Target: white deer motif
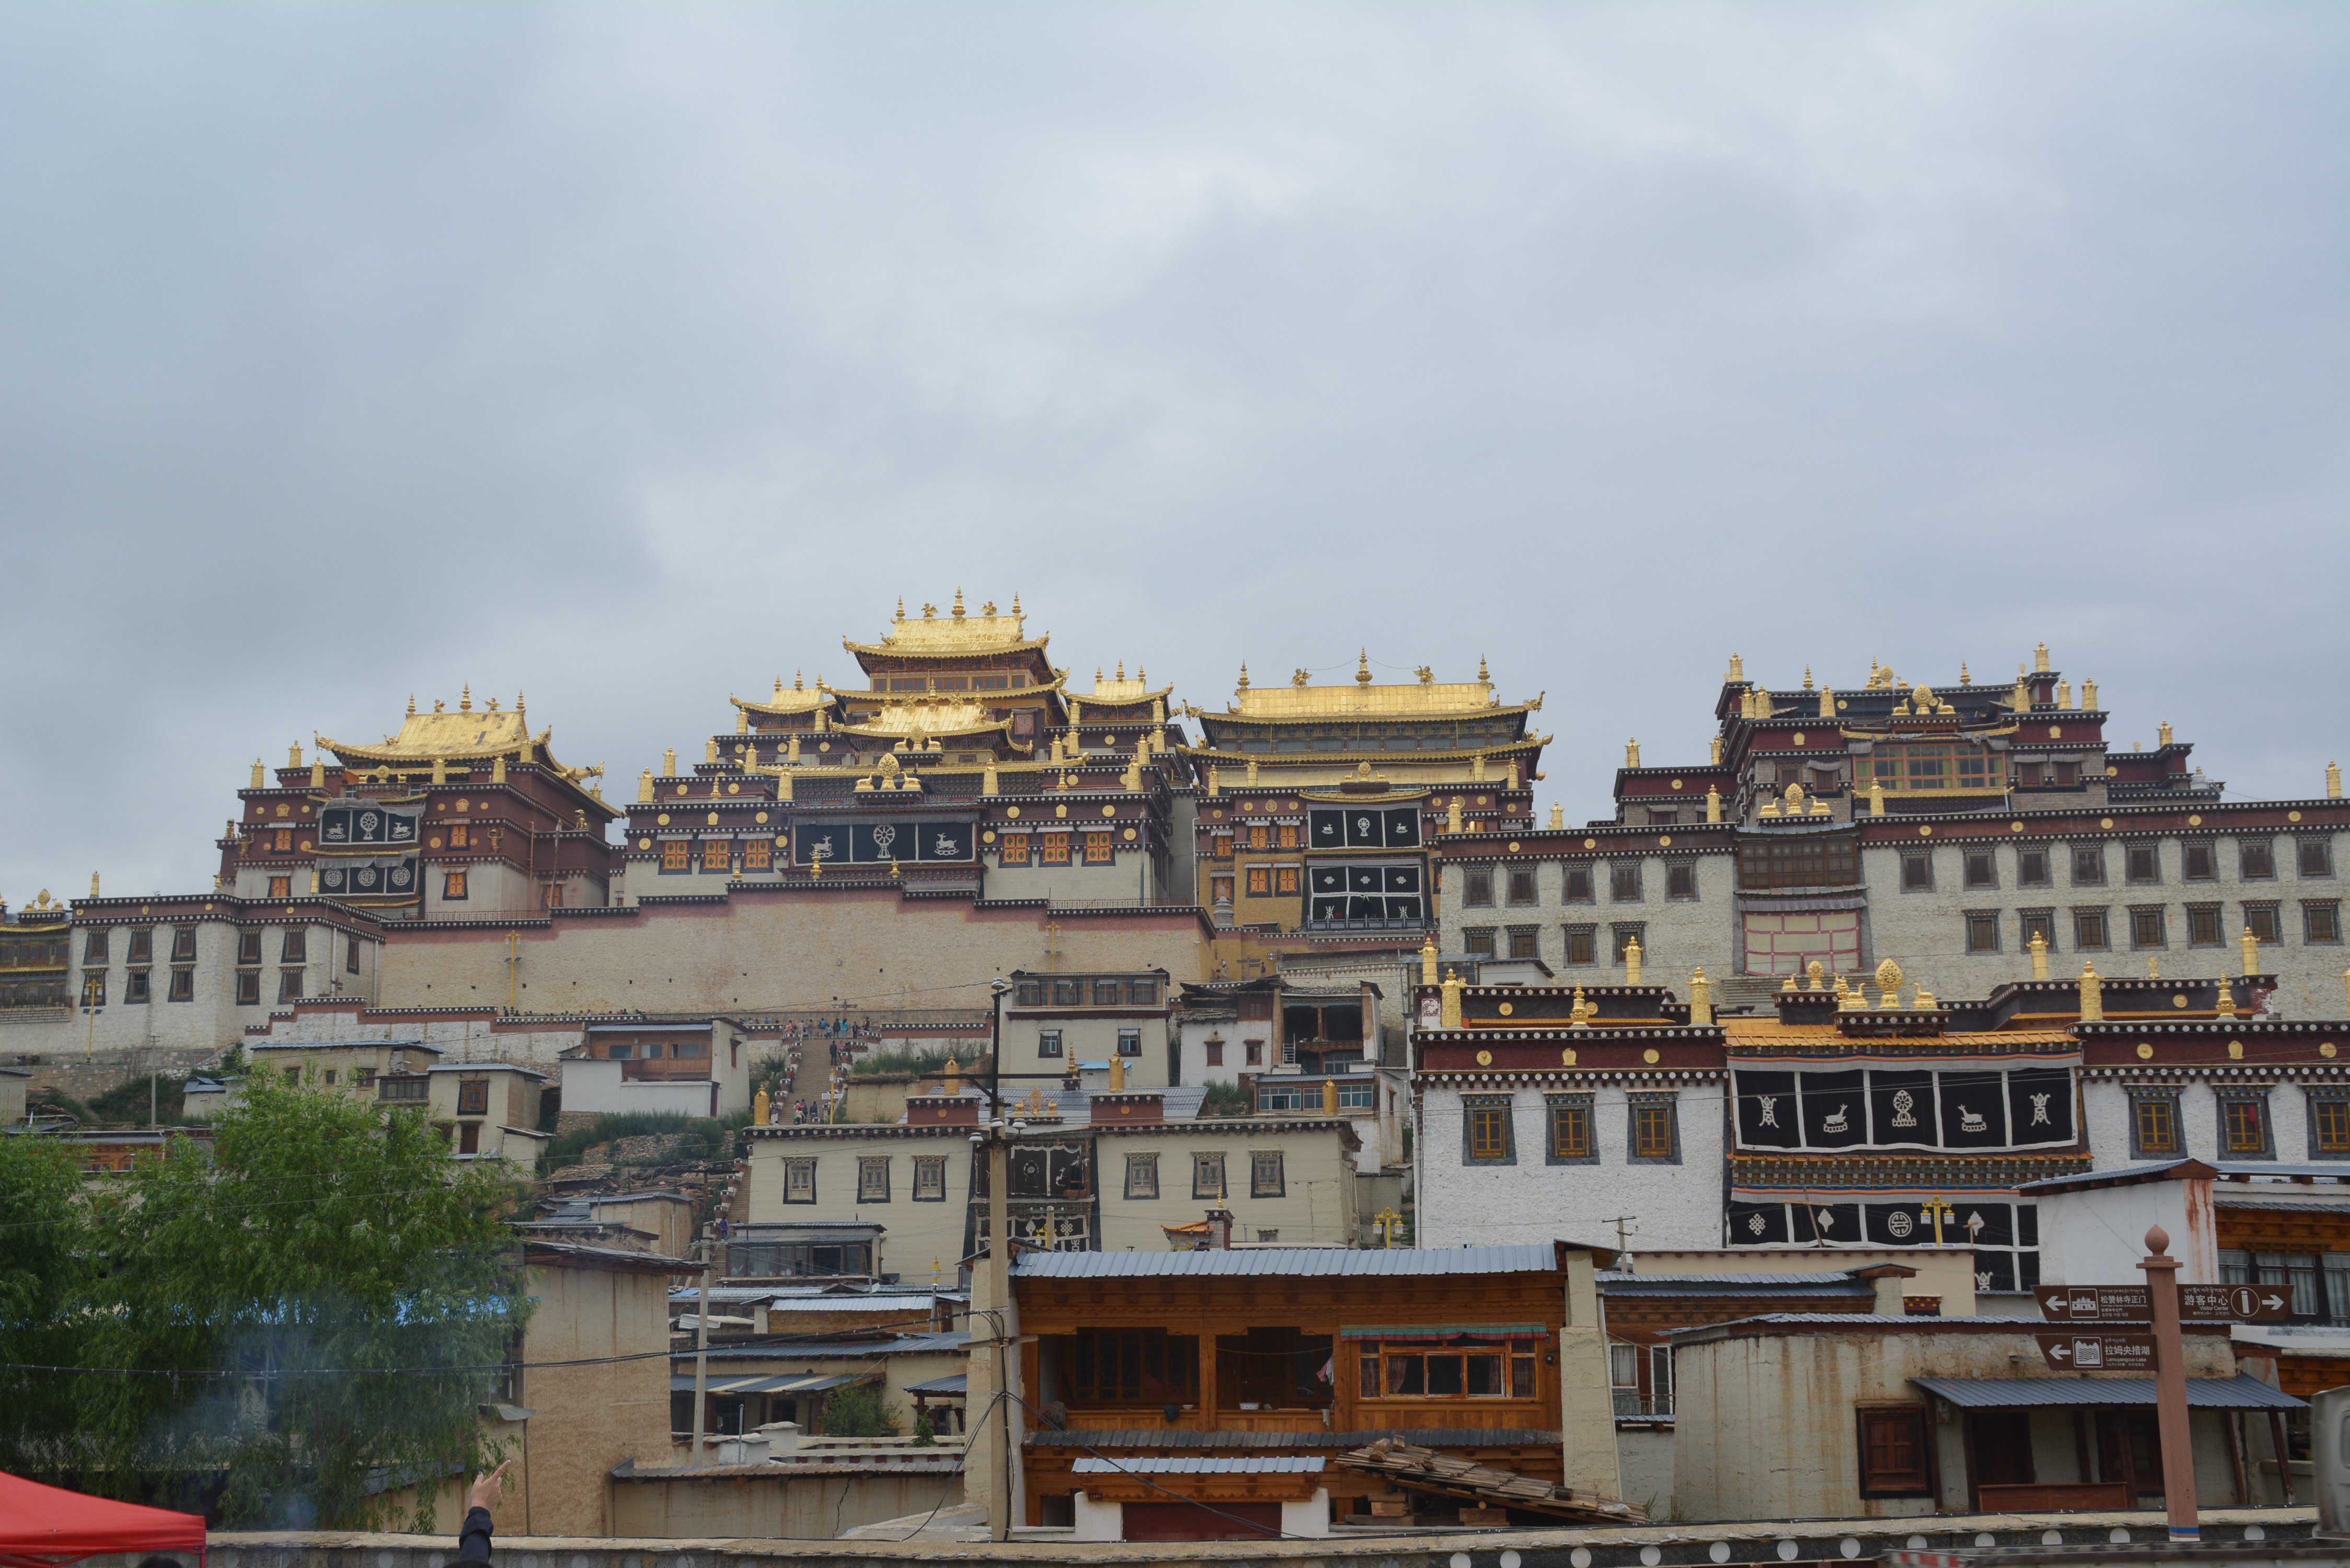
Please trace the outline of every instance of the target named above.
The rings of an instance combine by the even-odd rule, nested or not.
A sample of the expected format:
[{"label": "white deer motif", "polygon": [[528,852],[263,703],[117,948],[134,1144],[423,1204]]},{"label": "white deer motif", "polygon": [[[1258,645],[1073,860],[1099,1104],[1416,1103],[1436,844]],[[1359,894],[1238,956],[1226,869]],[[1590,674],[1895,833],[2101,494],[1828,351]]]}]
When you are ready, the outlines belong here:
[{"label": "white deer motif", "polygon": [[1840,1103],[1837,1111],[1823,1119],[1822,1127],[1824,1132],[1831,1134],[1844,1134],[1849,1130],[1848,1106]]},{"label": "white deer motif", "polygon": [[1977,1133],[1986,1130],[1988,1122],[1984,1116],[1969,1109],[1961,1104],[1959,1107],[1960,1114],[1960,1127],[1963,1132]]}]

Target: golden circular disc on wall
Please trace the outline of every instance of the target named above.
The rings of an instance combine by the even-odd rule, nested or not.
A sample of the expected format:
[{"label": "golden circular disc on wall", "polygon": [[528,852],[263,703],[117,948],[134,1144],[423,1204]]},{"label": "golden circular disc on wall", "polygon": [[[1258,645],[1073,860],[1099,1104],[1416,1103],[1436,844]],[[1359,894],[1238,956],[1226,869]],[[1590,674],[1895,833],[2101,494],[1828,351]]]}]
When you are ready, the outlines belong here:
[{"label": "golden circular disc on wall", "polygon": [[2331,1059],[2336,1055],[2336,1047],[2332,1042],[2321,1043],[2318,1051],[2321,1057]]},{"label": "golden circular disc on wall", "polygon": [[690,792],[689,786],[680,784],[675,793],[678,797],[685,797]]},{"label": "golden circular disc on wall", "polygon": [[428,839],[428,846],[436,849],[442,847],[442,840],[437,836],[433,836]]},{"label": "golden circular disc on wall", "polygon": [[1129,841],[1136,839],[1138,831],[1130,826],[1124,830],[1124,838]]},{"label": "golden circular disc on wall", "polygon": [[2200,815],[2190,815],[2188,819],[2189,826],[2199,826],[2203,824]]},{"label": "golden circular disc on wall", "polygon": [[1482,807],[1489,805],[1489,797],[1481,795],[1476,798],[1476,805]]},{"label": "golden circular disc on wall", "polygon": [[1596,838],[1587,837],[1583,842],[1583,846],[1587,849],[1596,848]]},{"label": "golden circular disc on wall", "polygon": [[756,823],[764,824],[769,821],[769,814],[764,811],[754,814],[754,819]]},{"label": "golden circular disc on wall", "polygon": [[2141,1060],[2150,1060],[2154,1054],[2154,1050],[2150,1044],[2142,1043],[2137,1046],[2137,1054]]},{"label": "golden circular disc on wall", "polygon": [[1021,808],[1016,805],[1007,807],[1007,816],[1017,819],[1021,815]]},{"label": "golden circular disc on wall", "polygon": [[1930,826],[1919,826],[1918,832],[1920,836],[1930,836],[1933,830]]},{"label": "golden circular disc on wall", "polygon": [[1659,843],[1660,846],[1669,846],[1672,841],[1670,835],[1659,835]]},{"label": "golden circular disc on wall", "polygon": [[1848,709],[1848,701],[1840,698],[1836,702],[1836,707],[1840,711]]},{"label": "golden circular disc on wall", "polygon": [[1505,1017],[1513,1015],[1513,1004],[1507,1002],[1499,1003],[1499,1012]]},{"label": "golden circular disc on wall", "polygon": [[1488,1050],[1480,1050],[1476,1055],[1477,1064],[1481,1066],[1491,1066],[1492,1059],[1492,1053]]},{"label": "golden circular disc on wall", "polygon": [[817,750],[821,753],[828,753],[831,748],[830,742],[827,741],[818,742]]},{"label": "golden circular disc on wall", "polygon": [[1670,787],[1677,791],[1684,788],[1684,780],[1676,778],[1670,781]]},{"label": "golden circular disc on wall", "polygon": [[656,819],[657,825],[667,826],[671,823],[671,817],[668,813],[658,814]]},{"label": "golden circular disc on wall", "polygon": [[1508,846],[1509,851],[1514,853],[1521,850],[1521,841],[1513,840],[1509,842]]},{"label": "golden circular disc on wall", "polygon": [[987,830],[983,833],[982,836],[983,842],[993,844],[996,841],[996,833],[993,830]]},{"label": "golden circular disc on wall", "polygon": [[2288,821],[2296,823],[2302,820],[2302,813],[2297,810],[2288,811]]},{"label": "golden circular disc on wall", "polygon": [[2114,826],[2114,820],[2110,817],[2100,818],[2100,828],[2110,829]]},{"label": "golden circular disc on wall", "polygon": [[2174,1008],[2184,1009],[2189,1005],[2189,999],[2184,993],[2175,993],[2170,1001]]},{"label": "golden circular disc on wall", "polygon": [[787,836],[780,835],[775,839],[775,846],[779,849],[787,849],[789,841]]},{"label": "golden circular disc on wall", "polygon": [[729,783],[726,787],[726,793],[731,795],[740,794],[740,783]]},{"label": "golden circular disc on wall", "polygon": [[649,838],[639,838],[637,846],[641,850],[649,850],[652,846],[652,841]]},{"label": "golden circular disc on wall", "polygon": [[1660,1059],[1660,1053],[1655,1048],[1651,1047],[1643,1052],[1643,1061],[1648,1064],[1657,1064]]},{"label": "golden circular disc on wall", "polygon": [[1105,805],[1102,809],[1103,817],[1108,818],[1116,816],[1116,807],[1112,805]]},{"label": "golden circular disc on wall", "polygon": [[2019,833],[2024,831],[2024,824],[2021,821],[2011,821],[2011,832]]}]

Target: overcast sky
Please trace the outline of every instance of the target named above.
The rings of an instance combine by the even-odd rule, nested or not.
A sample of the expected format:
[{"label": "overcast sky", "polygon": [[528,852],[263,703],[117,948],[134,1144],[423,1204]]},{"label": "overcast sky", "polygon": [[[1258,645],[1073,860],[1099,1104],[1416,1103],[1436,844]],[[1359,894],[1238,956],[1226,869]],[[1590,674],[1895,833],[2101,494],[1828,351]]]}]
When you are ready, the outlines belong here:
[{"label": "overcast sky", "polygon": [[1509,701],[1546,691],[1547,803],[1598,816],[1630,734],[1651,764],[1701,755],[1729,652],[1765,682],[1857,684],[1878,657],[1912,680],[2002,681],[2043,638],[2064,671],[2097,680],[2122,746],[2168,719],[2231,794],[2313,795],[2349,742],[2349,7],[2324,5],[1021,6],[54,5],[0,8],[0,611],[11,639],[0,700],[0,897],[202,888],[249,764],[314,733],[375,741],[419,699],[522,691],[567,763],[608,762],[617,795],[670,744],[688,756],[778,674],[852,675],[840,637],[876,638],[896,600],[1022,600],[1078,684],[1121,659],[1220,706],[1243,659],[1260,680],[1348,678],[1362,647],[1385,678],[1471,679],[1482,654]]}]

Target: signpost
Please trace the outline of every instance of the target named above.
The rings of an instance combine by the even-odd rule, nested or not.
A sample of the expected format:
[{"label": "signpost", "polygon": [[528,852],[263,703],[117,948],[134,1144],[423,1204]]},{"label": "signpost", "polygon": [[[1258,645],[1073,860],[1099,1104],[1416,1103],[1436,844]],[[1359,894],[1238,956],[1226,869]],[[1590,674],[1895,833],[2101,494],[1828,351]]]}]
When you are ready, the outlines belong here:
[{"label": "signpost", "polygon": [[[2152,1302],[2146,1285],[2049,1286],[2033,1289],[2043,1315],[2051,1322],[2078,1324],[2145,1324],[2152,1320]],[[2292,1315],[2289,1287],[2241,1285],[2181,1285],[2178,1289],[2181,1322],[2272,1322]]]},{"label": "signpost", "polygon": [[2151,1302],[2145,1285],[2041,1286],[2033,1289],[2043,1316],[2053,1323],[2147,1323],[2151,1313]]},{"label": "signpost", "polygon": [[2036,1335],[2042,1353],[2051,1366],[2061,1371],[2085,1370],[2147,1372],[2155,1369],[2155,1340],[2149,1333],[2075,1332]]},{"label": "signpost", "polygon": [[2181,1322],[2270,1322],[2282,1320],[2291,1314],[2291,1288],[2277,1286],[2180,1284],[2178,1289]]}]

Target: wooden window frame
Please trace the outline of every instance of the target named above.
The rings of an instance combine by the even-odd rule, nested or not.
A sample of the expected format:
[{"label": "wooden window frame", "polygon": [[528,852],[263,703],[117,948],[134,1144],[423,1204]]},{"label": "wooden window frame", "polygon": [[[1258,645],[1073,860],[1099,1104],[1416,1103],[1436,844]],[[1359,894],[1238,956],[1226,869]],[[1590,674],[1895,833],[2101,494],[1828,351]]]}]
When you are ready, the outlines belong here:
[{"label": "wooden window frame", "polygon": [[2241,907],[2243,919],[2241,929],[2251,930],[2259,945],[2274,945],[2282,941],[2282,901],[2260,900],[2244,902]]},{"label": "wooden window frame", "polygon": [[[2268,1160],[2275,1158],[2273,1141],[2274,1127],[2267,1091],[2222,1089],[2215,1091],[2215,1109],[2218,1151],[2221,1159]],[[2244,1141],[2248,1131],[2258,1140],[2252,1144]]]},{"label": "wooden window frame", "polygon": [[1039,864],[1045,866],[1068,866],[1071,862],[1071,835],[1065,831],[1047,831],[1037,836],[1039,840]]},{"label": "wooden window frame", "polygon": [[743,869],[747,870],[772,870],[774,844],[772,840],[764,838],[751,838],[743,844]]},{"label": "wooden window frame", "polygon": [[1546,1163],[1553,1165],[1586,1165],[1598,1163],[1596,1137],[1596,1097],[1589,1094],[1555,1094],[1546,1096],[1545,1114]]},{"label": "wooden window frame", "polygon": [[2304,899],[2300,902],[2303,919],[2303,941],[2305,945],[2337,945],[2343,942],[2340,899]]},{"label": "wooden window frame", "polygon": [[2180,1115],[2180,1092],[2174,1088],[2140,1088],[2128,1091],[2130,1147],[2134,1157],[2175,1158],[2186,1153]]},{"label": "wooden window frame", "polygon": [[1569,965],[1596,964],[1597,928],[1596,924],[1579,923],[1563,926],[1563,962]]},{"label": "wooden window frame", "polygon": [[2350,1093],[2336,1089],[2312,1089],[2307,1092],[2307,1114],[2309,1153],[2313,1159],[2350,1159]]},{"label": "wooden window frame", "polygon": [[467,871],[457,870],[443,872],[442,901],[466,901],[469,898]]},{"label": "wooden window frame", "polygon": [[947,1195],[946,1172],[947,1156],[913,1156],[913,1174],[909,1200],[918,1202],[945,1202]]},{"label": "wooden window frame", "polygon": [[702,872],[726,872],[731,870],[733,863],[733,840],[725,837],[703,837],[699,842],[700,853],[698,859]]},{"label": "wooden window frame", "polygon": [[1627,1098],[1627,1163],[1641,1165],[1680,1165],[1681,1148],[1679,1134],[1678,1096],[1670,1092],[1637,1092]]},{"label": "wooden window frame", "polygon": [[1462,877],[1462,907],[1467,908],[1490,908],[1494,906],[1492,868],[1489,867],[1464,867]]},{"label": "wooden window frame", "polygon": [[1130,1153],[1127,1156],[1123,1194],[1128,1200],[1156,1200],[1159,1195],[1158,1167],[1159,1156],[1155,1153]]},{"label": "wooden window frame", "polygon": [[857,1162],[857,1175],[856,1201],[860,1205],[870,1203],[886,1203],[890,1201],[890,1168],[892,1162],[889,1156],[858,1156]]},{"label": "wooden window frame", "polygon": [[1115,834],[1111,831],[1087,831],[1084,836],[1083,863],[1088,865],[1110,865],[1115,863]]},{"label": "wooden window frame", "polygon": [[193,1002],[194,997],[194,968],[188,966],[175,966],[170,970],[166,1001],[173,1002]]},{"label": "wooden window frame", "polygon": [[1004,833],[998,839],[998,861],[1001,866],[1026,866],[1031,864],[1031,836],[1025,833]]},{"label": "wooden window frame", "polygon": [[1463,1096],[1462,1104],[1461,1163],[1471,1166],[1515,1165],[1513,1096]]},{"label": "wooden window frame", "polygon": [[1251,1175],[1250,1198],[1256,1199],[1285,1197],[1285,1162],[1283,1150],[1252,1150],[1250,1154]]},{"label": "wooden window frame", "polygon": [[660,870],[665,874],[691,872],[692,860],[691,841],[683,838],[672,838],[661,841]]},{"label": "wooden window frame", "polygon": [[[1925,1403],[1865,1404],[1856,1406],[1856,1429],[1860,1496],[1866,1499],[1929,1498],[1935,1496],[1934,1474],[1936,1460],[1930,1412]],[[1900,1469],[1877,1463],[1876,1455],[1897,1459],[1906,1449],[1910,1463]],[[1890,1441],[1897,1432],[1906,1442]]]},{"label": "wooden window frame", "polygon": [[1970,910],[1963,912],[1964,932],[1964,950],[1970,955],[1987,953],[1996,954],[2001,951],[2001,919],[1999,911]]},{"label": "wooden window frame", "polygon": [[1225,1155],[1220,1151],[1212,1153],[1193,1153],[1191,1194],[1193,1200],[1214,1199],[1222,1200],[1230,1195],[1224,1173]]},{"label": "wooden window frame", "polygon": [[2223,948],[2226,944],[2224,927],[2224,906],[2217,903],[2186,905],[2188,947],[2193,948]]},{"label": "wooden window frame", "polygon": [[815,1204],[817,1200],[816,1174],[816,1159],[814,1156],[782,1159],[781,1201],[787,1204]]}]

